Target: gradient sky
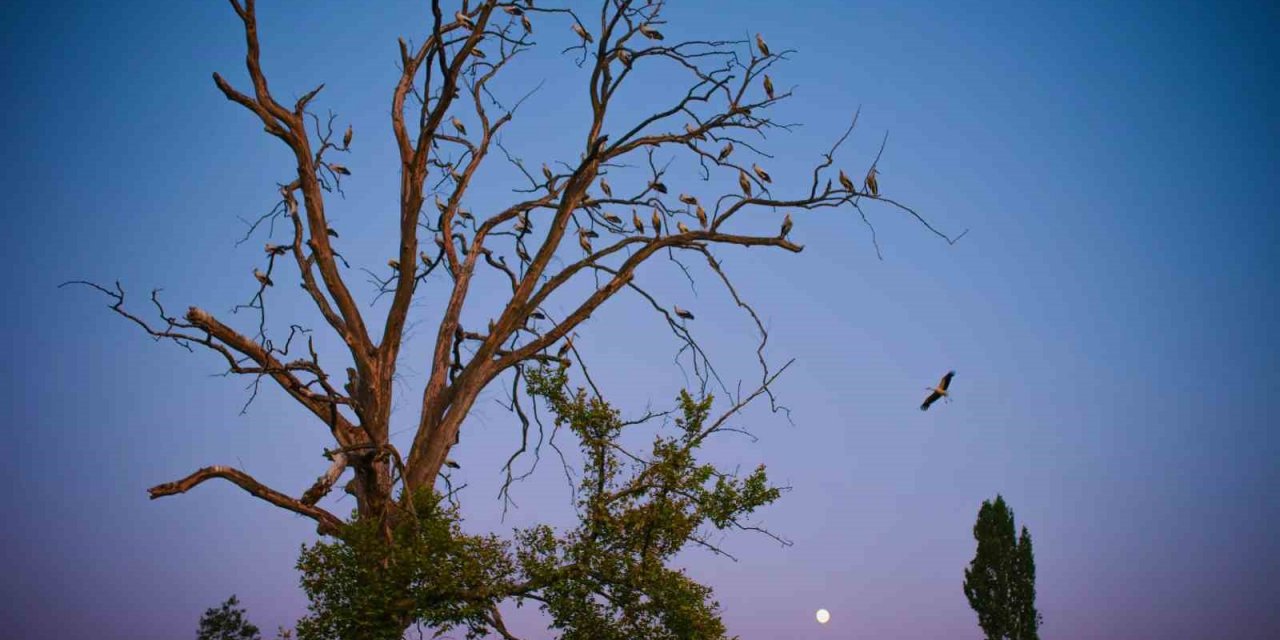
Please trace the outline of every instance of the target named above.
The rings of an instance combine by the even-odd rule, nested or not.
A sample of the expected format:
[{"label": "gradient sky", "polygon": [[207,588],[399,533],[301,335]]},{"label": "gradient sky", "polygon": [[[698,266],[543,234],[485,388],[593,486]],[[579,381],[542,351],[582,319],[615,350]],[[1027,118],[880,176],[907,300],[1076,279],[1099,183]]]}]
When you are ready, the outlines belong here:
[{"label": "gradient sky", "polygon": [[[723,438],[707,453],[725,464],[765,464],[793,490],[761,517],[795,546],[737,533],[723,541],[738,563],[693,551],[680,560],[715,589],[731,631],[745,640],[982,637],[960,587],[979,503],[1001,492],[1034,536],[1044,638],[1278,638],[1280,436],[1274,416],[1280,385],[1277,309],[1280,235],[1280,14],[1273,3],[1039,3],[803,2],[800,9],[754,0],[673,4],[667,36],[743,37],[762,30],[774,48],[799,50],[773,77],[798,93],[777,116],[806,126],[771,140],[775,180],[797,180],[862,106],[860,125],[838,164],[861,172],[888,131],[880,186],[950,232],[972,231],[952,247],[892,210],[871,208],[885,259],[877,260],[866,228],[849,212],[798,215],[794,234],[804,253],[723,251],[723,260],[771,327],[770,357],[798,361],[778,386],[796,424],[759,410],[738,421],[761,439]],[[323,469],[324,430],[273,390],[240,416],[244,382],[220,378],[216,359],[154,342],[107,311],[90,291],[55,289],[65,279],[121,280],[139,303],[156,286],[175,313],[194,303],[221,315],[249,295],[263,237],[236,248],[240,221],[266,210],[292,169],[282,147],[212,85],[215,69],[243,87],[243,34],[226,3],[31,3],[7,8],[1,41],[7,152],[0,161],[6,225],[3,387],[6,430],[0,499],[0,626],[8,637],[176,638],[192,635],[199,613],[236,592],[263,630],[293,622],[306,608],[292,563],[314,527],[220,482],[152,503],[144,489],[211,463],[236,464],[270,485],[300,493]],[[356,126],[347,198],[329,203],[347,257],[375,268],[393,254],[396,169],[388,116],[398,37],[425,33],[425,3],[266,3],[260,10],[265,66],[278,96],[288,100],[325,81],[317,106]],[[579,340],[607,394],[631,412],[670,401],[685,379],[671,361],[676,345],[634,299],[617,298],[592,319]],[[502,521],[495,491],[518,429],[489,392],[475,410],[459,446],[469,530],[503,530],[541,520],[566,523],[569,500],[559,468],[547,464],[514,495],[521,507]],[[547,22],[536,34],[550,44],[500,87],[511,98],[546,80],[507,140],[528,162],[577,158],[584,85],[559,48],[570,42],[566,25]],[[667,264],[640,273],[666,301],[696,310],[696,328],[728,377],[754,379],[751,327],[704,272],[694,293]],[[919,412],[923,388],[953,367],[955,402]],[[648,110],[665,86],[650,78],[619,111],[619,121]],[[422,338],[407,351],[404,389],[420,389],[422,365]],[[282,292],[277,319],[303,308]],[[423,318],[440,310],[437,290],[422,301]],[[478,197],[476,209],[504,201],[498,192]],[[824,628],[812,621],[819,606],[833,612]],[[407,400],[393,429],[414,417]]]}]

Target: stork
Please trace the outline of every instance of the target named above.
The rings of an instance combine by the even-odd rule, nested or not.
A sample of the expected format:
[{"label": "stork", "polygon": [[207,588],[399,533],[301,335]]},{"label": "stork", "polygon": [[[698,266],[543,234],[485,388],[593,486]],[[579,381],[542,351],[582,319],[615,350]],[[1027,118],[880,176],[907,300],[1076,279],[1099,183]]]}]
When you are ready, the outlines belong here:
[{"label": "stork", "polygon": [[792,230],[793,224],[791,217],[789,213],[785,215],[783,223],[782,223],[780,235],[785,238],[789,233]]},{"label": "stork", "polygon": [[739,185],[745,196],[749,198],[752,192],[750,180],[744,171],[740,170],[739,181]]},{"label": "stork", "polygon": [[717,160],[721,162],[728,158],[734,149],[732,142],[728,142],[719,152]]},{"label": "stork", "polygon": [[873,166],[869,171],[864,181],[867,191],[874,197],[878,197],[878,184],[876,176],[879,171]]},{"label": "stork", "polygon": [[701,205],[698,205],[696,209],[696,215],[698,219],[700,224],[703,228],[707,228],[708,221],[706,213],[704,209]]},{"label": "stork", "polygon": [[632,65],[633,55],[629,50],[625,49],[619,49],[617,55],[618,59],[628,68]]},{"label": "stork", "polygon": [[332,171],[337,174],[347,176],[351,175],[351,171],[344,166],[340,164],[334,163],[330,163],[329,166]]},{"label": "stork", "polygon": [[592,35],[579,23],[575,22],[572,26],[572,30],[584,40],[588,43],[594,42]]},{"label": "stork", "polygon": [[639,27],[639,32],[647,38],[660,41],[664,39],[664,36],[657,30],[651,27],[646,24]]},{"label": "stork", "polygon": [[394,259],[390,259],[387,263],[390,268],[397,271],[400,269],[400,265],[399,261]]},{"label": "stork", "polygon": [[655,207],[653,211],[651,220],[655,234],[655,235],[659,235],[661,232],[661,217],[657,208]]},{"label": "stork", "polygon": [[755,174],[762,180],[767,183],[771,183],[771,176],[764,170],[758,166],[758,164],[753,163],[752,167]]},{"label": "stork", "polygon": [[839,175],[839,181],[842,186],[846,191],[851,192],[855,192],[856,190],[851,180],[845,173],[841,168]]},{"label": "stork", "polygon": [[677,228],[679,232],[683,234],[685,233],[689,233],[690,231],[686,225],[681,221],[677,221]]},{"label": "stork", "polygon": [[532,25],[527,15],[521,15],[521,23],[526,33],[527,34],[531,34],[533,29],[532,30]]},{"label": "stork", "polygon": [[687,310],[683,309],[677,305],[673,305],[673,310],[676,315],[682,319],[691,320],[695,319],[693,314]]},{"label": "stork", "polygon": [[464,124],[455,116],[451,116],[451,124],[461,135],[466,136],[466,130]]},{"label": "stork", "polygon": [[687,194],[681,193],[678,198],[680,202],[689,205],[694,206],[698,205],[698,201],[696,197]]},{"label": "stork", "polygon": [[285,254],[288,250],[288,246],[284,245],[275,245],[268,242],[265,246],[265,252],[272,256],[279,256]]},{"label": "stork", "polygon": [[584,234],[580,234],[579,243],[583,250],[589,255],[592,251],[592,246],[588,237],[585,233]]},{"label": "stork", "polygon": [[541,170],[545,178],[549,183],[554,182],[554,175],[551,170],[546,163],[543,163]]},{"label": "stork", "polygon": [[353,137],[353,129],[350,124],[344,135],[343,140],[343,144],[344,148],[349,147]]},{"label": "stork", "polygon": [[763,84],[765,91],[769,100],[773,100],[775,97],[775,93],[774,86],[772,82],[771,77],[767,74],[765,74]]},{"label": "stork", "polygon": [[600,181],[600,187],[603,193],[609,198],[613,198],[613,192],[609,184],[606,179],[602,177]]},{"label": "stork", "polygon": [[927,411],[932,404],[940,398],[949,397],[948,389],[952,379],[956,372],[953,370],[944,375],[940,380],[937,386],[929,389],[931,393],[928,395],[919,408],[923,411]]},{"label": "stork", "polygon": [[255,278],[259,283],[265,287],[273,286],[273,282],[268,275],[255,268],[253,272]]},{"label": "stork", "polygon": [[756,33],[756,43],[759,50],[763,56],[767,57],[770,55],[770,51],[768,45],[762,37],[760,33]]},{"label": "stork", "polygon": [[668,189],[664,183],[656,179],[650,183],[650,187],[654,190],[660,193],[664,194],[668,194]]},{"label": "stork", "polygon": [[643,234],[645,231],[644,223],[639,217],[637,212],[633,208],[633,224],[637,232]]},{"label": "stork", "polygon": [[468,29],[474,29],[474,24],[471,18],[466,14],[461,11],[457,11],[455,14],[455,17],[461,25]]},{"label": "stork", "polygon": [[622,219],[618,216],[611,213],[606,212],[601,215],[606,221],[612,224],[619,225],[622,223]]}]

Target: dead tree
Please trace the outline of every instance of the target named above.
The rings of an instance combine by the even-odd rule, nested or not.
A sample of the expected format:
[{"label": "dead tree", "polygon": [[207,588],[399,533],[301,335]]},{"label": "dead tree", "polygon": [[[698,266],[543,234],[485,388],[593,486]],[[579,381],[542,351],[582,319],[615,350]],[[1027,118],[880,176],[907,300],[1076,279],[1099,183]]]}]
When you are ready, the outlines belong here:
[{"label": "dead tree", "polygon": [[[853,131],[857,116],[831,148],[816,157],[808,184],[777,186],[764,167],[766,133],[790,126],[770,119],[771,110],[793,93],[774,85],[791,50],[770,50],[764,39],[670,41],[663,36],[662,1],[604,0],[595,16],[529,2],[465,1],[454,14],[431,0],[430,32],[417,47],[399,40],[400,76],[393,92],[392,124],[400,161],[399,243],[376,293],[391,296],[386,317],[370,318],[349,284],[350,271],[337,249],[341,237],[330,225],[329,196],[352,172],[332,158],[350,149],[353,131],[335,136],[332,115],[324,122],[309,111],[323,84],[289,105],[280,102],[260,61],[260,31],[253,0],[229,0],[244,29],[250,87],[236,87],[215,72],[212,79],[227,99],[245,109],[292,153],[294,172],[279,188],[280,203],[260,221],[284,222],[288,243],[267,246],[250,307],[262,313],[273,288],[297,278],[330,329],[346,346],[345,376],[323,366],[307,331],[295,325],[283,343],[268,338],[265,319],[247,333],[194,306],[181,316],[170,315],[153,293],[156,320],[126,308],[124,288],[86,283],[114,299],[111,308],[152,335],[192,349],[207,349],[224,359],[230,373],[274,384],[308,410],[332,434],[331,467],[300,496],[267,487],[239,469],[214,465],[149,490],[153,498],[182,493],[213,477],[230,481],[251,494],[316,521],[321,533],[340,536],[345,522],[317,505],[349,466],[360,520],[393,521],[410,494],[434,488],[479,393],[501,379],[512,379],[512,411],[527,421],[520,405],[520,375],[527,364],[583,365],[571,336],[596,309],[624,289],[642,297],[680,340],[703,380],[713,373],[687,325],[694,315],[649,293],[638,269],[655,256],[689,257],[704,263],[767,337],[763,326],[722,269],[714,251],[727,245],[802,251],[790,238],[793,212],[825,209],[854,211],[869,225],[862,206],[874,202],[915,218],[931,232],[953,243],[910,208],[881,193],[874,161],[853,180],[835,164],[835,153]],[[589,75],[590,119],[582,123],[580,156],[570,162],[547,160],[532,170],[503,150],[497,135],[516,120],[523,99],[503,108],[490,87],[511,61],[534,45],[534,24],[540,37],[570,45],[564,52]],[[394,384],[413,300],[436,273],[445,273],[444,311],[434,322],[434,341],[411,448],[404,455],[388,436]],[[620,89],[637,68],[662,64],[688,91],[627,127],[606,119]],[[505,208],[481,213],[465,207],[477,170],[495,154],[517,166],[524,177]],[[494,270],[510,288],[508,300],[485,327],[463,327],[460,319],[480,270]],[[745,214],[776,216],[779,231],[765,236],[736,232],[734,223]],[[544,305],[583,279],[595,286],[556,319]],[[696,161],[699,175],[667,176],[668,160],[681,156]],[[723,182],[737,186],[713,197],[692,196],[694,182],[704,189]],[[774,376],[761,355],[763,391]],[[648,167],[640,178],[623,168]]]}]

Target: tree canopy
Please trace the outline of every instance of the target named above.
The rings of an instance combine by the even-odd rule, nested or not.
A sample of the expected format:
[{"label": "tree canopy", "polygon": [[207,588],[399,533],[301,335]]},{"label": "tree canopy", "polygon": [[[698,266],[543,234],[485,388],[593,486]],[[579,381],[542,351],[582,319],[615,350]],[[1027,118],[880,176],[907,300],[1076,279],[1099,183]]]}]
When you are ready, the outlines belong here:
[{"label": "tree canopy", "polygon": [[1041,617],[1035,606],[1035,566],[1030,533],[1026,527],[1015,537],[1014,514],[999,494],[994,502],[984,500],[972,533],[978,544],[975,556],[965,571],[964,591],[970,605],[978,615],[979,624],[988,640],[1037,640]]}]

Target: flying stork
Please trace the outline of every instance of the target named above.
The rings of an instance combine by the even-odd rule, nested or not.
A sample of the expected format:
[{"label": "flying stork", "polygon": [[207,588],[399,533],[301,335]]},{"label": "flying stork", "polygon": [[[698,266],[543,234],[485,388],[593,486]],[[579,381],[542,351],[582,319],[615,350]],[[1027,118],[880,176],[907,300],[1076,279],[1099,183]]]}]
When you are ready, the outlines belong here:
[{"label": "flying stork", "polygon": [[931,393],[926,398],[919,408],[923,411],[927,411],[932,404],[940,398],[949,397],[948,389],[952,379],[956,372],[953,370],[944,375],[940,380],[936,387],[930,389]]}]

